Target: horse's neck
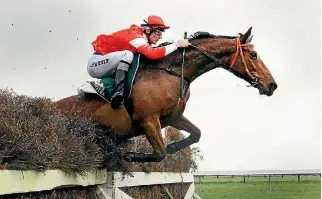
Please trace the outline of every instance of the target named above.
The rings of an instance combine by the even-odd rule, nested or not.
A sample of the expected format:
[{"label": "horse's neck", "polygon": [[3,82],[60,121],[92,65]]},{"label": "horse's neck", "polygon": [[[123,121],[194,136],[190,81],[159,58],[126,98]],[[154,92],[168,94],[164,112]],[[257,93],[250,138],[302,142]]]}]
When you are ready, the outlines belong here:
[{"label": "horse's neck", "polygon": [[[184,69],[184,75],[193,81],[198,77],[207,72],[208,72],[216,67],[213,60],[212,60],[205,55],[194,48],[190,49],[185,56],[186,65]],[[236,39],[222,39],[207,39],[192,41],[191,43],[207,52],[208,53],[214,56],[223,62],[227,64],[228,57],[231,53],[235,51],[236,47]]]},{"label": "horse's neck", "polygon": [[[192,81],[203,74],[215,68],[214,61],[209,58],[205,55],[194,48],[190,47],[189,49],[186,49],[186,53],[184,58],[184,62],[183,75],[188,79]],[[219,59],[224,63],[226,63],[225,58],[227,58],[230,54],[236,50],[236,39],[218,38],[209,38],[207,39],[198,39],[191,41],[192,44],[200,48]],[[181,73],[183,60],[182,57],[182,50],[173,53],[168,56],[164,59],[158,60],[151,60],[144,57],[141,61],[141,67],[144,68],[155,67],[160,68],[171,68],[176,74],[180,75]],[[159,74],[160,71],[155,72],[150,74]],[[154,78],[163,77],[163,76],[156,75]]]}]

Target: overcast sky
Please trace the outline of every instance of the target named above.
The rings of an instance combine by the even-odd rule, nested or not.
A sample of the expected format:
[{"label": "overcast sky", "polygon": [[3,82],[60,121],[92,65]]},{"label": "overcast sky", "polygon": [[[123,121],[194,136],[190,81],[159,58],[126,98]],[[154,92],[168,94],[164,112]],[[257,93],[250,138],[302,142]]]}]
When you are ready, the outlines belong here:
[{"label": "overcast sky", "polygon": [[320,0],[314,0],[240,0],[192,1],[188,0],[156,1],[142,0],[132,1],[80,0],[76,1],[58,0],[0,1],[0,89],[11,88],[19,94],[25,94],[31,96],[45,96],[56,100],[76,93],[76,87],[90,79],[86,71],[87,60],[93,51],[91,44],[98,34],[108,34],[120,29],[126,28],[133,24],[140,24],[149,14],[160,15],[171,29],[164,34],[164,40],[177,40],[182,38],[185,30],[189,35],[197,31],[207,31],[214,34],[235,35],[239,32],[245,32],[251,25],[253,29],[253,43],[259,55],[270,70],[278,84],[278,88],[272,97],[260,96],[256,89],[246,87],[247,83],[224,70],[218,69],[207,73],[191,84],[191,96],[184,114],[202,130],[202,136],[198,144],[205,158],[200,164],[200,170],[288,169],[315,169],[321,167],[321,95],[320,88],[321,62],[320,39],[321,31]]}]

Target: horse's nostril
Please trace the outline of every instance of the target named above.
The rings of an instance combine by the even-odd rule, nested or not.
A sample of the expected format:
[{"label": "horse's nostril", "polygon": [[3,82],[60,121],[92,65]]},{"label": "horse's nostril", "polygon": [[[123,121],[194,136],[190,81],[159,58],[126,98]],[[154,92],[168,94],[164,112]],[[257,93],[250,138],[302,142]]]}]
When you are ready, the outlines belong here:
[{"label": "horse's nostril", "polygon": [[272,92],[277,89],[277,84],[275,83],[270,83],[269,88],[271,92]]}]

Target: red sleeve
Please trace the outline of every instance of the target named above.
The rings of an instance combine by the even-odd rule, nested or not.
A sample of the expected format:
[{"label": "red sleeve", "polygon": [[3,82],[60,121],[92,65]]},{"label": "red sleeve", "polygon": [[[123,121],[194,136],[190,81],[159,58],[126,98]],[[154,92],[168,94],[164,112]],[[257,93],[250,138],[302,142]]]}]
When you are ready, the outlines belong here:
[{"label": "red sleeve", "polygon": [[158,59],[163,57],[166,55],[165,52],[165,47],[162,47],[154,48],[150,45],[147,42],[143,37],[138,37],[129,41],[130,44],[137,49],[138,52],[141,53],[150,59]]}]

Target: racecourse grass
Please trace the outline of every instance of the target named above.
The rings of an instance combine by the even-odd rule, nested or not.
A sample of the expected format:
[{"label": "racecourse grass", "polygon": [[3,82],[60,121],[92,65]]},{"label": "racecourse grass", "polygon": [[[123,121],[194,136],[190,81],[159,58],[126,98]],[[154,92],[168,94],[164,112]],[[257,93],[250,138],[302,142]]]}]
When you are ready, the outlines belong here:
[{"label": "racecourse grass", "polygon": [[243,181],[243,177],[210,177],[208,176],[201,179],[202,184],[200,186],[198,177],[195,177],[196,193],[204,199],[214,199],[218,198],[223,199],[321,199],[321,185],[320,176],[310,176],[300,176],[300,183],[297,176],[284,176],[283,178],[280,176],[275,176],[271,177],[271,189],[269,186],[269,177],[245,177],[245,184]]}]

